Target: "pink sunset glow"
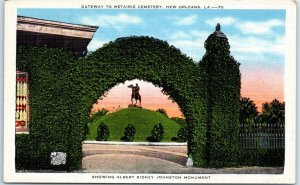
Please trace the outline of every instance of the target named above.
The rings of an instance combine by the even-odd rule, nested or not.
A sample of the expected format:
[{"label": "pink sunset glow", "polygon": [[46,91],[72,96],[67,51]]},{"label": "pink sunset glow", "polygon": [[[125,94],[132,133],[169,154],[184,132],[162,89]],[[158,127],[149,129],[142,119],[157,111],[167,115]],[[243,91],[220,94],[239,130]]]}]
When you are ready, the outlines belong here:
[{"label": "pink sunset glow", "polygon": [[[142,107],[146,109],[155,110],[161,108],[165,109],[169,117],[183,117],[183,116],[176,102],[172,102],[172,100],[168,99],[168,96],[163,94],[160,87],[156,87],[151,83],[143,81],[137,80],[130,81],[126,81],[124,84],[120,84],[114,87],[108,92],[106,97],[101,100],[100,99],[93,105],[92,112],[95,112],[103,108],[105,108],[112,112],[116,111],[121,108],[126,108],[131,102],[131,89],[126,86],[138,83],[140,87],[140,93],[142,97]],[[264,102],[270,102],[275,98],[280,101],[284,101],[284,85],[283,70],[269,69],[241,69],[242,76],[241,81],[241,96],[248,97],[255,102],[259,112],[261,112],[261,107]]]},{"label": "pink sunset glow", "polygon": [[256,106],[258,107],[258,111],[261,112],[261,108],[263,103],[267,102],[271,102],[273,99],[277,99],[282,102],[283,100],[284,102],[284,72],[283,70],[275,69],[269,68],[271,69],[263,69],[241,70],[242,75],[241,90],[241,96],[246,97],[248,97],[255,102]]},{"label": "pink sunset glow", "polygon": [[[102,100],[99,99],[97,103],[93,105],[92,112],[95,112],[104,108],[108,109],[111,113],[112,112],[116,111],[121,108],[127,108],[130,103],[131,105],[131,89],[126,86],[131,84],[135,85],[137,82],[140,87],[140,94],[142,98],[142,107],[146,109],[155,110],[162,108],[166,110],[169,117],[183,117],[183,116],[176,102],[174,102],[170,99],[168,99],[168,96],[163,94],[160,87],[156,87],[151,83],[143,81],[137,80],[133,80],[131,81],[127,81],[123,84],[120,84],[112,88]],[[135,104],[135,99],[134,102]]]}]

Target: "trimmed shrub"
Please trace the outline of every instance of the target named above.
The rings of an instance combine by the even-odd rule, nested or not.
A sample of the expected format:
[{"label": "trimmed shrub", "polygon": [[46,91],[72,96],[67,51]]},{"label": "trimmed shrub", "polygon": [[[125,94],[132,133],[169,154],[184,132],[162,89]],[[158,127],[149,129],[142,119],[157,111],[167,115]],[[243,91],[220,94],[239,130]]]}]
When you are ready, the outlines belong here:
[{"label": "trimmed shrub", "polygon": [[164,131],[163,127],[161,123],[160,123],[156,125],[155,125],[151,132],[151,136],[150,136],[146,139],[150,142],[160,142],[163,138]]},{"label": "trimmed shrub", "polygon": [[108,126],[102,122],[101,123],[98,128],[97,132],[98,136],[96,138],[97,141],[108,141],[109,135],[110,135]]},{"label": "trimmed shrub", "polygon": [[178,142],[187,142],[188,140],[188,132],[186,128],[187,127],[182,127],[178,130],[177,134],[178,140]]},{"label": "trimmed shrub", "polygon": [[130,142],[134,140],[134,136],[136,132],[136,131],[135,127],[131,124],[127,124],[129,125],[124,129],[124,136],[120,139],[123,141]]}]

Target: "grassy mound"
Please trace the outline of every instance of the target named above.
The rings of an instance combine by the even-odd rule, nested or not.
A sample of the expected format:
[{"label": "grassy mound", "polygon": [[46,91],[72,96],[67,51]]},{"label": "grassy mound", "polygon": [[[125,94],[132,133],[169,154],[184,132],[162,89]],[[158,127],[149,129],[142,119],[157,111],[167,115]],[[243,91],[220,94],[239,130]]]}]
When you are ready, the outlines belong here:
[{"label": "grassy mound", "polygon": [[94,140],[97,136],[97,129],[100,123],[103,122],[109,127],[110,134],[109,141],[120,141],[120,139],[124,134],[124,128],[129,124],[133,124],[136,130],[136,133],[134,137],[134,141],[147,141],[147,137],[151,135],[151,131],[155,124],[162,123],[165,133],[162,142],[171,142],[171,138],[177,136],[177,133],[180,128],[180,124],[179,124],[162,114],[161,113],[149,110],[137,108],[128,108],[94,119],[89,125],[89,133],[87,136],[87,140]]}]

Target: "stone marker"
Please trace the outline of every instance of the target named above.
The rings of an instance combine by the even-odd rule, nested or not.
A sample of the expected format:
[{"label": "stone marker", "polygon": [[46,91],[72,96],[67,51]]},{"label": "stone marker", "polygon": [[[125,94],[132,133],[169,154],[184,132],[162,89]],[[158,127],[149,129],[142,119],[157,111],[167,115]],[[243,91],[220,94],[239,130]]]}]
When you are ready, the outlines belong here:
[{"label": "stone marker", "polygon": [[186,163],[186,167],[193,167],[193,162],[192,158],[188,158]]}]

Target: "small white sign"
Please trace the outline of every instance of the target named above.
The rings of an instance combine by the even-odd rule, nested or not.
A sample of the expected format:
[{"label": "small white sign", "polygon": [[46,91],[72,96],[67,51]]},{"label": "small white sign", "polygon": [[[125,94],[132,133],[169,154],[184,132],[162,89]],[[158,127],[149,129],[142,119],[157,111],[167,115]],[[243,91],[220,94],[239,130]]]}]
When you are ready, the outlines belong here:
[{"label": "small white sign", "polygon": [[51,156],[51,165],[65,165],[66,163],[66,158],[67,154],[63,152],[52,152],[50,158]]}]

